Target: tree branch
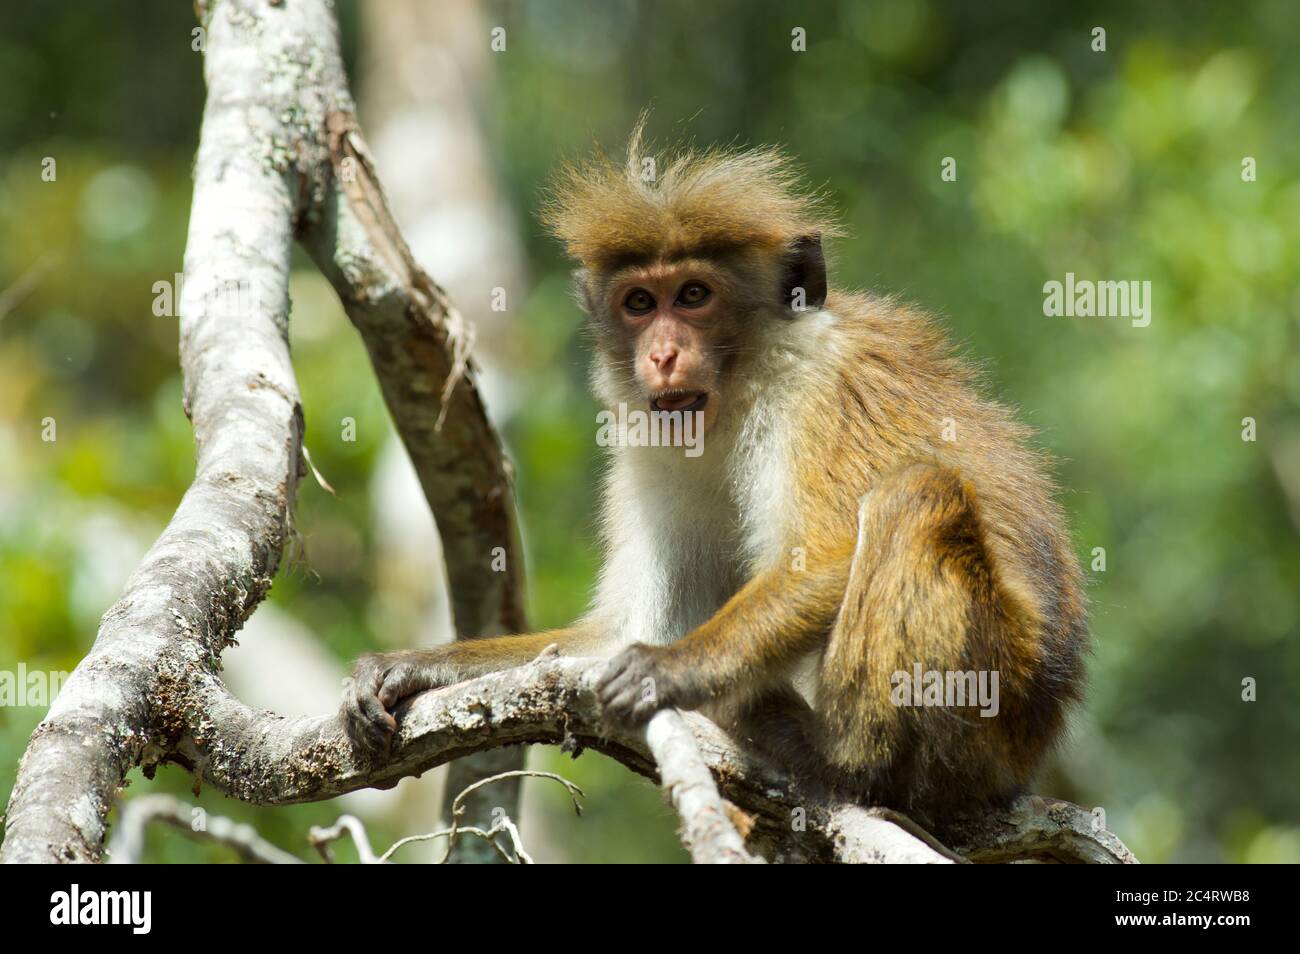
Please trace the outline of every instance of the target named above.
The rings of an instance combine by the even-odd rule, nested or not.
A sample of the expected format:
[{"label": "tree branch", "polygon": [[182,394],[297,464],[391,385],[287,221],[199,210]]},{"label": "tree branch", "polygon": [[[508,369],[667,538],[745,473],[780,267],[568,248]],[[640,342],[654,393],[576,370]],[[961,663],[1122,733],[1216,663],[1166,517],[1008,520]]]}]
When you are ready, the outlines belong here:
[{"label": "tree branch", "polygon": [[[901,815],[809,795],[768,762],[738,747],[714,724],[696,713],[661,712],[640,732],[609,731],[602,724],[594,688],[604,662],[598,660],[544,656],[531,664],[418,696],[404,704],[392,750],[385,761],[372,762],[353,750],[336,716],[284,718],[251,710],[233,698],[215,677],[194,688],[192,709],[171,714],[191,725],[178,747],[178,757],[220,790],[256,804],[281,804],[320,800],[365,787],[385,788],[468,753],[521,744],[558,744],[576,755],[587,748],[600,751],[640,774],[664,783],[683,819],[685,838],[696,861],[750,861],[756,851],[778,860],[896,863],[1042,859],[1110,862],[1133,860],[1116,836],[1078,824],[1062,826],[1066,803],[1056,801],[1047,821],[1024,798],[1010,811],[968,821],[958,830],[961,840],[948,847]],[[1092,816],[1071,805],[1075,820]],[[739,820],[747,838],[742,842],[734,824]]]},{"label": "tree branch", "polygon": [[280,116],[303,101],[320,102],[346,93],[323,77],[331,69],[304,38],[333,30],[332,16],[322,4],[292,4],[273,15],[291,19],[286,29],[258,30],[253,10],[225,2],[210,22],[205,74],[209,89],[198,156],[181,297],[180,350],[185,382],[185,406],[195,428],[197,475],[168,526],[128,580],[122,598],[106,613],[91,650],[71,676],[29,742],[10,800],[0,857],[5,861],[91,861],[100,858],[106,813],[126,772],[150,752],[164,746],[167,727],[154,719],[158,680],[196,666],[208,668],[267,591],[281,556],[300,470],[302,414],[287,345],[288,279],[294,219],[299,210],[301,179],[286,154],[297,142]]},{"label": "tree branch", "polygon": [[[214,670],[221,651],[269,588],[288,533],[301,462],[302,412],[287,347],[289,252],[295,233],[315,252],[343,298],[372,355],[390,408],[413,459],[443,537],[457,629],[474,635],[524,629],[517,533],[504,456],[474,386],[467,331],[439,288],[415,264],[388,211],[355,126],[331,8],[321,1],[272,6],[252,0],[222,0],[201,11],[208,34],[205,73],[209,93],[201,132],[181,306],[181,355],[198,452],[197,478],[170,523],[104,619],[95,643],[30,741],[8,808],[3,860],[95,860],[102,846],[104,816],[126,771],[169,752],[175,727],[159,719],[153,703],[191,681],[194,668]],[[510,753],[495,754],[488,770],[513,767]],[[490,572],[495,554],[503,556],[504,573]]]},{"label": "tree branch", "polygon": [[[416,263],[389,209],[351,108],[331,112],[326,119],[333,182],[315,223],[302,235],[303,243],[332,284],[365,342],[392,416],[412,460],[442,535],[456,629],[462,636],[519,632],[525,628],[520,582],[522,566],[509,472],[498,436],[489,421],[475,382],[475,371],[469,352],[473,332],[441,289]],[[499,555],[500,572],[493,572],[493,555]]]},{"label": "tree branch", "polygon": [[[185,833],[196,840],[210,841],[230,847],[246,862],[265,864],[301,864],[300,859],[260,837],[252,826],[238,823],[220,816],[212,816],[169,795],[154,793],[131,799],[123,805],[116,831],[110,843],[108,854],[111,864],[136,864],[142,861],[146,828],[150,823],[161,822]],[[203,819],[201,825],[195,826],[196,817]]]},{"label": "tree branch", "polygon": [[681,714],[675,710],[662,710],[651,718],[645,728],[646,745],[658,768],[661,784],[683,821],[682,839],[695,863],[756,863],[756,859],[746,851],[743,839],[733,824],[726,806]]},{"label": "tree branch", "polygon": [[[391,416],[413,462],[442,539],[456,638],[526,631],[522,595],[522,559],[508,465],[498,437],[489,420],[475,382],[475,369],[469,353],[473,332],[442,290],[416,263],[389,208],[364,140],[352,112],[339,110],[327,116],[332,182],[319,220],[303,235],[303,242],[333,286],[365,344]],[[523,751],[501,750],[481,754],[451,767],[447,780],[448,794],[467,788],[477,779],[501,775],[523,767]],[[510,816],[518,816],[519,779],[514,777],[492,792],[476,788],[464,807],[473,823],[487,829],[498,805]],[[466,840],[456,846],[456,860],[495,862],[500,856],[481,842]]]}]

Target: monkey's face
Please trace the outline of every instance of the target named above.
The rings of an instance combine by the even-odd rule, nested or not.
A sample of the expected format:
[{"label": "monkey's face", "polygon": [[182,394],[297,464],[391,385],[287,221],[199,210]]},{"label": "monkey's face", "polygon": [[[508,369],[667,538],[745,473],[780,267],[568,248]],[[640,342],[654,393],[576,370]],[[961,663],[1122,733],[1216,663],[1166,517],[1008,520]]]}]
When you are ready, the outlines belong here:
[{"label": "monkey's face", "polygon": [[726,399],[723,386],[727,355],[734,351],[737,327],[732,283],[724,270],[705,260],[685,259],[630,267],[613,274],[607,284],[600,332],[603,348],[615,364],[632,372],[624,376],[621,388],[651,411],[702,412],[706,431],[716,420]]}]

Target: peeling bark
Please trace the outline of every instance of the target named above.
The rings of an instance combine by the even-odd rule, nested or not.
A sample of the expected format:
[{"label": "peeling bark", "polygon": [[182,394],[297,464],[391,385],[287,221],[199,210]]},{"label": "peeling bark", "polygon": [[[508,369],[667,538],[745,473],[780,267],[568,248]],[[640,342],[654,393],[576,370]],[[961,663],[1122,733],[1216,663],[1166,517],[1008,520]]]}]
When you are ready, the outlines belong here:
[{"label": "peeling bark", "polygon": [[[350,111],[336,111],[327,116],[331,160],[337,185],[326,195],[320,218],[303,237],[305,246],[335,288],[364,341],[394,421],[413,462],[443,539],[455,625],[459,635],[492,635],[525,629],[520,587],[521,563],[508,466],[474,382],[474,367],[469,355],[473,333],[441,289],[415,262],[388,208],[355,118]],[[501,557],[502,571],[493,572],[493,555]]]},{"label": "peeling bark", "polygon": [[[330,155],[336,184],[327,197],[320,219],[303,239],[322,272],[329,278],[365,343],[391,415],[413,463],[441,536],[457,639],[526,631],[522,602],[522,561],[508,464],[475,384],[475,371],[469,352],[473,333],[444,292],[417,264],[391,213],[354,115],[341,111],[328,116]],[[506,750],[481,754],[448,775],[448,798],[478,779],[522,768],[522,754]],[[491,790],[475,789],[465,805],[469,823],[488,828],[497,805],[516,818],[520,784],[516,777]],[[497,853],[476,842],[466,842],[456,853],[480,862],[498,861]]]},{"label": "peeling bark", "polygon": [[1085,863],[1138,863],[1136,858],[1117,836],[1105,829],[1099,816],[1069,802],[1032,795],[1020,799],[1008,810],[978,824],[967,823],[955,828],[948,836],[954,848],[973,861],[989,863],[1017,860],[1028,860]]}]

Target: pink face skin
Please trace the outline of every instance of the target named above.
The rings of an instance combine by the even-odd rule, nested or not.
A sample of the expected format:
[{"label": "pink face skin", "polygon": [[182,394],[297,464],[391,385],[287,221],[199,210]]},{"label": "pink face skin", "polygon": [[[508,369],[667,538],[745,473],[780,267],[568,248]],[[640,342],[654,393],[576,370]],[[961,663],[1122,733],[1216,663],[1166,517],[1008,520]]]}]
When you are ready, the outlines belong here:
[{"label": "pink face skin", "polygon": [[654,264],[630,270],[613,286],[610,305],[611,314],[634,340],[631,357],[637,379],[652,410],[703,412],[706,431],[718,416],[720,397],[718,390],[720,367],[719,348],[731,325],[725,307],[726,286],[720,272],[703,262],[684,261]]}]

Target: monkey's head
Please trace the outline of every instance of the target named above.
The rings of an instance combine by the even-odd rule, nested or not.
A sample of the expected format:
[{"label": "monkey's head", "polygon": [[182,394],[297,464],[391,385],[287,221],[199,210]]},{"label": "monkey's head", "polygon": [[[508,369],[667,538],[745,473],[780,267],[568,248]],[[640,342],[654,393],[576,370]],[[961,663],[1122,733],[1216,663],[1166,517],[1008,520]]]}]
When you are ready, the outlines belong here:
[{"label": "monkey's head", "polygon": [[589,317],[598,353],[593,378],[598,397],[607,403],[669,411],[703,411],[706,430],[735,403],[749,363],[785,335],[792,334],[801,314],[821,309],[828,291],[821,238],[837,231],[816,197],[801,191],[789,159],[775,149],[697,152],[687,149],[656,157],[641,146],[642,121],[633,132],[626,163],[618,166],[602,154],[582,163],[563,166],[543,211],[544,220],[580,266],[576,274],[579,297]]}]

